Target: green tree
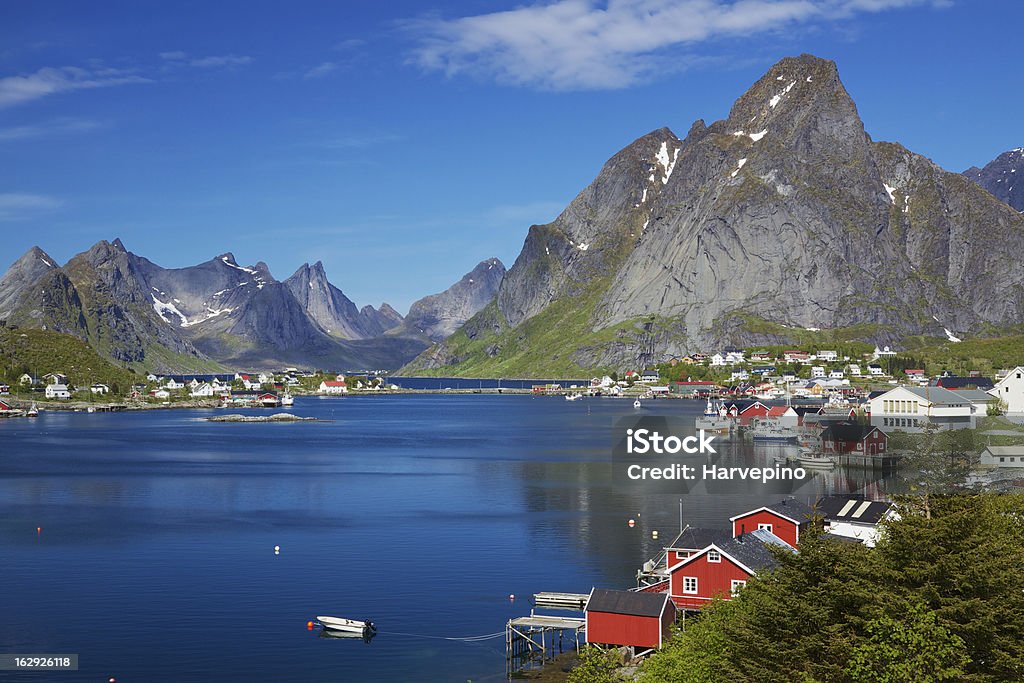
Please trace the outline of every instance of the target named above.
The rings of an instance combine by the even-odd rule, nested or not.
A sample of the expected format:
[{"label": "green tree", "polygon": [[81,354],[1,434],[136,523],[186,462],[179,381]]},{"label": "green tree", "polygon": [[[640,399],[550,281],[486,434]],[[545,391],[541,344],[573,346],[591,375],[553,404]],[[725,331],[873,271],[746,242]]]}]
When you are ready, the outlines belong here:
[{"label": "green tree", "polygon": [[846,672],[853,683],[936,683],[957,679],[964,674],[964,668],[969,661],[963,640],[939,623],[935,614],[919,603],[914,603],[897,616],[885,615],[866,623],[867,640],[854,647]]},{"label": "green tree", "polygon": [[587,646],[580,651],[578,657],[578,663],[572,670],[567,679],[567,683],[620,683],[622,679],[616,674],[620,663],[615,651],[604,651],[592,646]]}]

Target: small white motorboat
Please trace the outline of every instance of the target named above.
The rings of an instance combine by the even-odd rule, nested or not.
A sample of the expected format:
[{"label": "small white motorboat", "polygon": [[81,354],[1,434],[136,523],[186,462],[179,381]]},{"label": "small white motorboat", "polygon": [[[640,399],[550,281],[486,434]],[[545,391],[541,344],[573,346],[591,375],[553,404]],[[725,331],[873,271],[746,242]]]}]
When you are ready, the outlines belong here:
[{"label": "small white motorboat", "polygon": [[294,398],[289,392],[285,392],[281,397],[281,407],[291,407],[294,403]]},{"label": "small white motorboat", "polygon": [[800,465],[804,467],[826,469],[830,469],[835,466],[835,462],[820,452],[814,452],[810,453],[801,453],[798,458]]},{"label": "small white motorboat", "polygon": [[27,417],[37,417],[39,414],[39,410],[34,402],[29,409],[26,414]]},{"label": "small white motorboat", "polygon": [[317,616],[316,619],[324,628],[335,631],[361,634],[376,633],[376,628],[373,622],[355,620],[351,619],[327,616]]},{"label": "small white motorboat", "polygon": [[582,394],[576,393],[574,394],[568,394],[565,396],[565,400],[570,401],[574,401],[579,399],[582,398]]},{"label": "small white motorboat", "polygon": [[638,409],[642,407],[639,399],[636,399],[633,404],[634,409]]}]

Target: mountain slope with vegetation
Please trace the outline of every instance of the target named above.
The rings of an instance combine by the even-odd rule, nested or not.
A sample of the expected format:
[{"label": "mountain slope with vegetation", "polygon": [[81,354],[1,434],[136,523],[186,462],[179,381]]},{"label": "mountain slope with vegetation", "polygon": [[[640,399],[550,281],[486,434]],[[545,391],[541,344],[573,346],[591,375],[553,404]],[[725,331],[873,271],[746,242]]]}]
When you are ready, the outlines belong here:
[{"label": "mountain slope with vegetation", "polygon": [[67,376],[69,383],[77,387],[90,386],[96,382],[105,384],[115,393],[127,393],[133,384],[141,380],[133,371],[114,365],[101,356],[84,341],[73,336],[49,330],[0,327],[0,375],[16,391],[20,388],[19,379],[24,373],[40,378],[49,373],[59,373]]},{"label": "mountain slope with vegetation", "polygon": [[[522,251],[500,286],[495,304],[466,325],[467,336],[456,335],[414,361],[405,371],[444,374],[537,374],[525,361],[546,357],[567,368],[633,367],[724,345],[787,343],[806,330],[860,330],[863,340],[887,345],[913,335],[968,337],[989,326],[1012,324],[1024,318],[1024,266],[1003,256],[1024,249],[1024,217],[959,174],[950,173],[896,144],[872,141],[832,62],[805,55],[781,60],[736,101],[727,119],[708,125],[698,120],[682,140],[665,127],[640,138],[611,158],[595,179],[551,224],[530,227]],[[580,321],[551,345],[546,325],[529,325],[551,307],[571,309]]]}]

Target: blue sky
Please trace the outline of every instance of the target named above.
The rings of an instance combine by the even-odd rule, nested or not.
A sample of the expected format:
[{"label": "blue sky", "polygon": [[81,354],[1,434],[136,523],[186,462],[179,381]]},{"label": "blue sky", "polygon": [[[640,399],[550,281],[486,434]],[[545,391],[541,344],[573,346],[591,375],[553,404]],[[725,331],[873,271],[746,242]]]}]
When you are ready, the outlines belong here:
[{"label": "blue sky", "polygon": [[898,141],[956,172],[1024,143],[1024,84],[1018,55],[1024,3],[951,0],[607,0],[416,2],[58,2],[0,2],[0,270],[36,243],[62,262],[100,239],[121,237],[128,248],[169,268],[190,265],[231,250],[242,264],[263,260],[281,280],[303,263],[322,260],[331,280],[359,304],[390,302],[403,312],[415,298],[446,288],[479,261],[495,255],[511,266],[531,224],[549,222],[596,175],[605,160],[632,140],[663,125],[683,136],[697,117],[710,122],[725,116],[731,103],[779,58],[805,52],[835,60],[873,138]]}]

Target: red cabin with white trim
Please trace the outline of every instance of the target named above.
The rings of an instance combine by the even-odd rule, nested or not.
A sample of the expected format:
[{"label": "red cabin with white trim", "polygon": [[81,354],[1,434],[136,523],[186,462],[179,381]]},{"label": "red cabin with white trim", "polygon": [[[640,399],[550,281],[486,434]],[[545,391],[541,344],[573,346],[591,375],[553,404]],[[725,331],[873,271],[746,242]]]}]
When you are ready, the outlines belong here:
[{"label": "red cabin with white trim", "polygon": [[657,648],[669,637],[670,629],[676,618],[676,608],[667,593],[656,593],[612,590],[593,588],[585,608],[587,642],[606,645],[623,646],[646,649]]},{"label": "red cabin with white trim", "polygon": [[755,509],[730,518],[733,537],[759,530],[766,530],[794,548],[799,547],[800,533],[813,520],[813,510],[808,506],[794,499],[789,498],[770,505]]}]

